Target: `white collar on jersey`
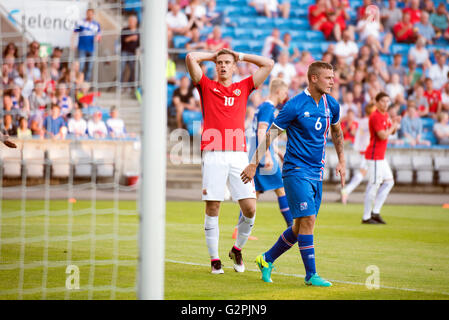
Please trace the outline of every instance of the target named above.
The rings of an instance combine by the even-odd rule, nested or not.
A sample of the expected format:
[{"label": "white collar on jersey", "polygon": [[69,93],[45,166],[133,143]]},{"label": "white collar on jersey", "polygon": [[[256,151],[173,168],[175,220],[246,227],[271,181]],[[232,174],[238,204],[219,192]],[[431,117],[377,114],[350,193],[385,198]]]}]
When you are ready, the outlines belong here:
[{"label": "white collar on jersey", "polygon": [[[306,89],[304,91],[305,94],[311,97],[312,97],[310,91],[309,92],[308,87],[306,87]],[[324,102],[327,107],[327,101],[326,96],[327,95],[323,94]],[[319,105],[320,104],[317,104],[317,108]]]},{"label": "white collar on jersey", "polygon": [[274,102],[269,99],[268,99],[264,102],[267,102],[273,105],[274,106],[275,106]]}]

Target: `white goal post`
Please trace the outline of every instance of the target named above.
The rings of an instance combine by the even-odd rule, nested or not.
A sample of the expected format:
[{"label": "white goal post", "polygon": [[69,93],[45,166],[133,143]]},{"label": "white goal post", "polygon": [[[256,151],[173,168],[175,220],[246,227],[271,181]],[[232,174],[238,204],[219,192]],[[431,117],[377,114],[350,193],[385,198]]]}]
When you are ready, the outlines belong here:
[{"label": "white goal post", "polygon": [[140,202],[139,261],[138,288],[138,298],[146,300],[160,300],[164,298],[165,223],[166,150],[167,114],[166,101],[166,79],[167,41],[165,16],[167,12],[167,1],[144,1],[142,42],[143,46],[143,66],[142,70],[143,84],[142,125],[142,149],[141,164],[142,172]]}]

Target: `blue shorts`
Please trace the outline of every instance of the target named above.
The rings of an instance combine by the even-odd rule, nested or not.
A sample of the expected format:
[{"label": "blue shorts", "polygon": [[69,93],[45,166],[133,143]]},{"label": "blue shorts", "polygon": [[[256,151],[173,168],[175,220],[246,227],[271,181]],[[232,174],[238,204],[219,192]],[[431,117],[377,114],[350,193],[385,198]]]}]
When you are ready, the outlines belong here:
[{"label": "blue shorts", "polygon": [[317,215],[321,204],[322,196],[322,181],[313,180],[293,175],[294,176],[288,176],[283,178],[283,182],[291,214],[293,219],[313,215]]},{"label": "blue shorts", "polygon": [[272,172],[264,172],[263,166],[259,165],[256,171],[256,174],[254,178],[255,186],[255,190],[259,192],[263,192],[271,190],[275,190],[283,187],[282,175],[280,167],[278,163],[273,159],[274,164]]}]

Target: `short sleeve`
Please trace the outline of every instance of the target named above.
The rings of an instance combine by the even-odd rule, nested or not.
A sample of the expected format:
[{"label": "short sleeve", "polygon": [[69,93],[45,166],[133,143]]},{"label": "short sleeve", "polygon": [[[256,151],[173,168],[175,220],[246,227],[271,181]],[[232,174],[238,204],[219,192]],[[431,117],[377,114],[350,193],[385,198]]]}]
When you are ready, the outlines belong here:
[{"label": "short sleeve", "polygon": [[340,111],[341,109],[339,104],[338,101],[331,96],[329,95],[327,95],[329,104],[329,107],[332,115],[332,119],[331,124],[333,125],[337,124],[340,120]]},{"label": "short sleeve", "polygon": [[255,88],[253,77],[254,76],[250,76],[240,81],[240,85],[242,86],[242,89],[245,89],[247,92],[248,97]]},{"label": "short sleeve", "polygon": [[377,116],[373,116],[375,117],[370,118],[370,126],[375,130],[373,131],[378,132],[384,130],[383,123],[381,118]]},{"label": "short sleeve", "polygon": [[211,81],[207,76],[203,73],[201,78],[199,82],[195,85],[201,87],[201,88],[205,88],[208,87]]},{"label": "short sleeve", "polygon": [[260,106],[257,116],[258,123],[263,122],[269,124],[271,124],[272,120],[272,116],[273,114],[271,105],[267,104],[269,103],[265,103]]},{"label": "short sleeve", "polygon": [[295,102],[294,104],[295,99],[290,99],[284,106],[274,121],[274,125],[280,129],[283,130],[287,129],[292,121],[297,117],[296,107]]}]

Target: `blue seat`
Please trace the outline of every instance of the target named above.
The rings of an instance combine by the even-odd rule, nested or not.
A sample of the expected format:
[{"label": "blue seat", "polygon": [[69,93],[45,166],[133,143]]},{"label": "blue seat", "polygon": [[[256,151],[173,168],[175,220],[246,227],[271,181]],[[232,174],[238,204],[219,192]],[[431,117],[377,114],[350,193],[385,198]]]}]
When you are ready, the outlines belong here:
[{"label": "blue seat", "polygon": [[279,18],[276,18],[272,19],[274,26],[279,29],[288,29],[290,24],[288,19]]},{"label": "blue seat", "polygon": [[178,35],[173,37],[173,43],[175,48],[185,48],[186,43],[190,41],[190,38],[183,36]]},{"label": "blue seat", "polygon": [[167,84],[167,107],[170,107],[172,104],[173,97],[173,93],[176,88],[176,86],[172,84]]},{"label": "blue seat", "polygon": [[433,129],[433,125],[434,127],[435,120],[431,118],[423,117],[425,118],[421,118],[422,124],[423,124],[423,128],[424,130],[426,129],[430,129],[431,132]]},{"label": "blue seat", "polygon": [[251,25],[253,25],[254,18],[241,16],[237,16],[239,17],[234,17],[234,21],[239,27],[243,27],[246,28]]},{"label": "blue seat", "polygon": [[234,36],[235,38],[240,40],[243,39],[252,39],[253,37],[253,33],[251,29],[245,28],[235,28],[234,31]]},{"label": "blue seat", "polygon": [[392,44],[391,48],[391,52],[394,54],[398,53],[404,56],[407,56],[411,46],[409,44],[405,44],[397,43],[396,44]]},{"label": "blue seat", "polygon": [[[187,128],[188,131],[191,136],[196,135],[200,133],[201,125],[197,125],[199,124],[197,123],[202,121],[202,113],[197,111],[185,110],[184,110],[182,115],[182,119]],[[197,122],[196,124],[195,126],[195,122]]]},{"label": "blue seat", "polygon": [[233,39],[231,45],[233,49],[234,50],[240,52],[248,52],[250,49],[250,47],[248,43],[248,40]]},{"label": "blue seat", "polygon": [[423,131],[423,132],[422,136],[423,140],[429,140],[433,146],[437,144],[437,140],[432,130],[430,131]]},{"label": "blue seat", "polygon": [[321,31],[309,30],[311,31],[306,31],[305,36],[307,40],[312,41],[318,41],[323,42],[321,41],[326,41],[324,36],[322,32]]},{"label": "blue seat", "polygon": [[256,18],[251,18],[250,21],[251,19],[250,25],[254,25],[254,21],[257,28],[267,28],[272,29],[274,26],[274,19],[265,17],[258,17]]},{"label": "blue seat", "polygon": [[310,26],[308,21],[304,19],[289,19],[289,29],[292,30],[298,30],[296,29],[305,30],[310,30]]}]

